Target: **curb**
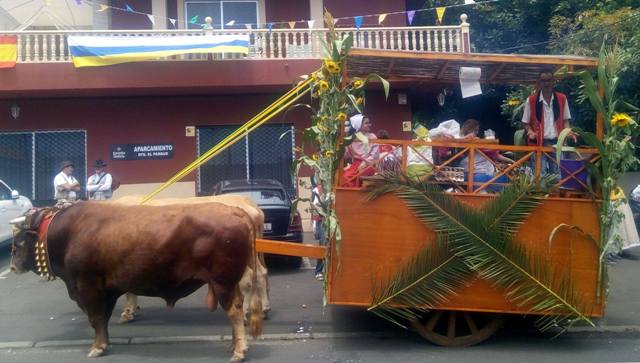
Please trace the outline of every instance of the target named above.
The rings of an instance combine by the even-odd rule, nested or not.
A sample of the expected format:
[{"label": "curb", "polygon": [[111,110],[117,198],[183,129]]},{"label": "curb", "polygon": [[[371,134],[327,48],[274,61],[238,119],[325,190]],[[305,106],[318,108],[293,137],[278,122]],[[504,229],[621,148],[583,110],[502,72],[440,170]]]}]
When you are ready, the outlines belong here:
[{"label": "curb", "polygon": [[[335,332],[301,333],[265,334],[253,342],[308,340],[339,339],[378,338],[404,338],[414,334],[408,332]],[[195,342],[232,342],[232,335],[211,335],[209,336],[178,336],[110,338],[110,345],[135,345]],[[90,339],[78,339],[76,340],[55,340],[35,342],[31,341],[0,342],[0,349],[52,348],[86,346],[91,345],[94,341]],[[580,327],[568,329],[567,333],[572,335],[595,334],[640,334],[640,326],[632,326],[592,327]]]}]

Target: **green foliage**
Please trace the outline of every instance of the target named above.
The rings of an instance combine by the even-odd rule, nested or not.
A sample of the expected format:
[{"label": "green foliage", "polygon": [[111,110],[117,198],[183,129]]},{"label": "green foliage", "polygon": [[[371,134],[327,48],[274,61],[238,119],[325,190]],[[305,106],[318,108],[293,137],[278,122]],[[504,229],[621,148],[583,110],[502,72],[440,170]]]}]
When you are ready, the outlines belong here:
[{"label": "green foliage", "polygon": [[412,179],[406,176],[385,175],[385,181],[370,190],[370,198],[375,198],[387,193],[393,193],[403,200],[416,216],[420,220],[438,235],[438,241],[402,266],[387,284],[374,289],[373,302],[369,310],[399,325],[398,318],[411,320],[415,319],[423,312],[437,307],[448,300],[472,275],[477,275],[505,291],[505,297],[516,305],[542,315],[537,324],[542,331],[555,327],[566,328],[581,320],[591,323],[587,315],[589,308],[582,305],[580,297],[573,287],[567,272],[551,269],[545,256],[537,256],[513,240],[521,224],[544,200],[544,190],[526,178],[519,179],[477,212],[436,187]]}]

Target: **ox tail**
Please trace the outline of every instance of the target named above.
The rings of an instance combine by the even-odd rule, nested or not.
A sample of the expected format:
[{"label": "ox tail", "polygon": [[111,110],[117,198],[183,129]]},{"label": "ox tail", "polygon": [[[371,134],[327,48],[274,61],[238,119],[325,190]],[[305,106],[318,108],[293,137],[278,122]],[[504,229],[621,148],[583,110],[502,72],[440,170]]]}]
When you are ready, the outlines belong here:
[{"label": "ox tail", "polygon": [[249,298],[250,320],[249,324],[253,338],[256,338],[261,335],[264,317],[261,298],[258,289],[258,258],[256,242],[256,235],[255,226],[254,226],[252,235],[253,251],[252,262],[253,266],[252,281],[250,294]]}]

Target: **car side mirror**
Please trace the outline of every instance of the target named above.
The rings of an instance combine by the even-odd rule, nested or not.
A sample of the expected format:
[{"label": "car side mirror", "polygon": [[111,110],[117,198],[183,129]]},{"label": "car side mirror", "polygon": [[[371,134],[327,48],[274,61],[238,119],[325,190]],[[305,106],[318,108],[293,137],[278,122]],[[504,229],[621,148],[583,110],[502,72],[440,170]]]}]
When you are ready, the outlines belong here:
[{"label": "car side mirror", "polygon": [[19,197],[20,196],[18,191],[17,190],[13,190],[12,189],[11,194],[12,199],[18,199]]}]

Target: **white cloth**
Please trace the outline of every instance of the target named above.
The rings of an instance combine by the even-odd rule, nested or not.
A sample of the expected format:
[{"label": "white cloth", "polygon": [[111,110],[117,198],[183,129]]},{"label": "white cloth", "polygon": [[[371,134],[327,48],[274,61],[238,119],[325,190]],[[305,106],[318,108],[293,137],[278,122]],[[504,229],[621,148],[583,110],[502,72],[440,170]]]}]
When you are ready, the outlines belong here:
[{"label": "white cloth", "polygon": [[362,114],[356,114],[350,118],[350,124],[351,126],[356,132],[360,130],[364,117]]},{"label": "white cloth", "polygon": [[436,128],[429,130],[429,137],[433,139],[434,138],[440,136],[449,136],[453,138],[458,138],[460,135],[460,124],[455,120],[451,119],[443,122],[439,124]]},{"label": "white cloth", "polygon": [[[484,174],[492,176],[495,174],[496,170],[494,164],[490,161],[483,155],[477,152],[474,157],[474,173]],[[469,166],[469,158],[470,157],[466,156],[461,159],[459,165],[462,166],[465,172],[468,172]]]},{"label": "white cloth", "polygon": [[102,173],[98,174],[97,172],[88,178],[86,190],[89,192],[89,198],[93,200],[101,200],[110,199],[112,196],[112,192],[111,188],[112,184],[112,177],[110,173]]},{"label": "white cloth", "polygon": [[630,197],[632,200],[640,203],[640,183],[631,193]]},{"label": "white cloth", "polygon": [[[550,103],[547,103],[542,94],[541,91],[538,101],[543,103],[544,132],[543,139],[554,139],[558,137],[555,125],[556,118],[554,116],[553,106],[553,101],[555,97],[555,92],[551,95]],[[525,103],[522,120],[522,123],[529,124],[531,120],[531,112],[535,112],[535,110],[530,110],[530,105],[528,99]],[[567,120],[571,119],[571,116],[567,99],[565,97],[565,100],[563,120]]]},{"label": "white cloth", "polygon": [[65,184],[71,184],[78,183],[77,179],[76,179],[71,175],[67,175],[62,171],[56,175],[54,179],[54,192],[55,190],[54,198],[57,200],[65,199],[66,200],[77,200],[77,193],[74,191],[58,191],[58,187]]},{"label": "white cloth", "polygon": [[628,202],[625,202],[620,205],[619,210],[623,214],[623,218],[620,222],[614,229],[614,235],[616,234],[620,236],[623,244],[622,248],[625,249],[631,248],[640,245],[640,239],[634,220],[632,211]]}]

